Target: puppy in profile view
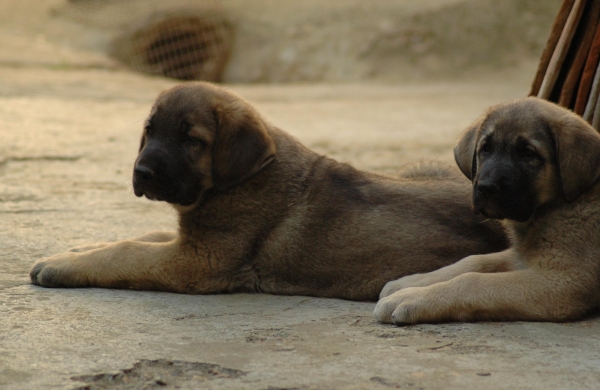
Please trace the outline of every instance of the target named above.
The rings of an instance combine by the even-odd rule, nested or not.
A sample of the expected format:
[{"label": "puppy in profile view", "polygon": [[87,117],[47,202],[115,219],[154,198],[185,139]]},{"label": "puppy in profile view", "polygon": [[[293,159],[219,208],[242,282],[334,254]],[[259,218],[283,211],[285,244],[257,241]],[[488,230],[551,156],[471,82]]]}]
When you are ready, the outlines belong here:
[{"label": "puppy in profile view", "polygon": [[77,248],[37,261],[30,274],[33,283],[44,287],[96,287],[167,291],[195,294],[250,292],[342,298],[357,300],[376,300],[386,281],[417,272],[428,272],[450,264],[470,254],[495,252],[507,248],[507,239],[499,223],[469,213],[469,183],[457,172],[428,169],[413,170],[407,177],[390,177],[361,171],[311,151],[290,135],[269,123],[246,101],[225,89],[208,83],[196,82],[182,84],[161,94],[154,105],[143,132],[138,157],[132,170],[135,195],[172,204],[180,217],[178,232],[155,232],[138,238]]}]

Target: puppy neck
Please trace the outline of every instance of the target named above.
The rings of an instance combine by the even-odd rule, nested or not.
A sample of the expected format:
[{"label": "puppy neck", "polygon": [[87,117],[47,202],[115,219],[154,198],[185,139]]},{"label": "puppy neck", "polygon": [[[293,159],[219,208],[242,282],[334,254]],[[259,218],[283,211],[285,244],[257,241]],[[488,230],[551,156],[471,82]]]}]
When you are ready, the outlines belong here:
[{"label": "puppy neck", "polygon": [[510,240],[513,245],[517,245],[527,239],[528,235],[533,231],[538,231],[532,226],[549,217],[548,215],[561,208],[566,202],[558,197],[552,201],[539,205],[528,220],[521,222],[515,220],[505,219],[501,221],[503,225],[508,233]]},{"label": "puppy neck", "polygon": [[211,197],[211,194],[215,192],[215,189],[213,187],[202,190],[199,195],[195,202],[189,205],[170,204],[177,212],[180,216],[194,211],[201,207],[206,200]]},{"label": "puppy neck", "polygon": [[505,228],[508,234],[510,242],[514,246],[518,246],[525,239],[527,232],[529,228],[533,222],[533,218],[532,218],[524,222],[520,222],[513,220],[505,219],[501,221],[502,224]]}]

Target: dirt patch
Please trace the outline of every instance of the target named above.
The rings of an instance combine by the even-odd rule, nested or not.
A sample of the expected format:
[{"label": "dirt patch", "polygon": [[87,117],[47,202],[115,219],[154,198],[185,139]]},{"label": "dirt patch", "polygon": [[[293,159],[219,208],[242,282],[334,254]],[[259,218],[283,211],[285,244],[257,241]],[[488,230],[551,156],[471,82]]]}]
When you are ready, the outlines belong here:
[{"label": "dirt patch", "polygon": [[107,373],[72,377],[71,380],[86,382],[86,385],[76,388],[80,390],[93,390],[110,389],[129,390],[163,388],[178,388],[182,383],[193,381],[195,385],[202,387],[204,381],[218,379],[234,379],[247,374],[243,371],[226,368],[216,364],[161,360],[140,360],[130,369],[125,369],[115,374]]}]

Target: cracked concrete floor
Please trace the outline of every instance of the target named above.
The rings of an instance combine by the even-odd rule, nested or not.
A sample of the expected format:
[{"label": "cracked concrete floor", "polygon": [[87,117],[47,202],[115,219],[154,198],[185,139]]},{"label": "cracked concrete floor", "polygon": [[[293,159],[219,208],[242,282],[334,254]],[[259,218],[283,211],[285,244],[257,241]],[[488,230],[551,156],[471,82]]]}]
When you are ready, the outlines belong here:
[{"label": "cracked concrete floor", "polygon": [[[376,323],[370,314],[375,304],[292,296],[244,295],[189,296],[165,293],[88,289],[70,290],[37,288],[28,283],[28,271],[34,260],[83,243],[122,239],[157,229],[174,229],[175,213],[166,205],[135,198],[128,182],[142,124],[157,93],[173,82],[116,71],[52,69],[40,67],[2,67],[0,77],[0,389],[102,388],[323,389],[345,388],[462,389],[567,389],[598,388],[600,381],[600,321],[596,317],[569,324],[535,323],[492,323],[424,325],[401,328]],[[406,163],[432,156],[452,163],[451,149],[460,131],[488,105],[525,94],[531,69],[525,70],[522,78],[490,77],[471,82],[384,86],[376,85],[230,86],[252,102],[269,120],[300,138],[307,146],[365,169],[390,172]]]}]

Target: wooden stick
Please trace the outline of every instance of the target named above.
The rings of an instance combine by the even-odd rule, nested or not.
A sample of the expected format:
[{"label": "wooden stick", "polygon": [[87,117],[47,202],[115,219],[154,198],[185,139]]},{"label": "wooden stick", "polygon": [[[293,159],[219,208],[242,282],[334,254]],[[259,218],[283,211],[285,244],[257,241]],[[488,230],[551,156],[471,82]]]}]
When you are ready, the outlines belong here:
[{"label": "wooden stick", "polygon": [[574,108],[576,94],[580,83],[583,68],[585,64],[594,37],[597,24],[600,14],[600,1],[591,0],[587,2],[572,42],[567,58],[564,63],[563,68],[567,67],[568,71],[562,87],[558,103],[567,108]]},{"label": "wooden stick", "polygon": [[598,99],[598,95],[600,91],[599,89],[600,85],[600,64],[598,64],[593,81],[590,94],[584,113],[583,117],[588,123],[592,124],[593,117]]},{"label": "wooden stick", "polygon": [[587,57],[580,83],[574,108],[574,112],[583,117],[587,102],[590,97],[590,92],[596,70],[600,61],[600,24],[598,24],[595,31],[592,45]]},{"label": "wooden stick", "polygon": [[591,124],[596,130],[599,130],[600,128],[600,99],[597,99],[595,109],[593,116],[593,118]]},{"label": "wooden stick", "polygon": [[537,96],[543,99],[548,99],[554,88],[563,62],[568,50],[572,39],[579,21],[585,4],[585,0],[575,0],[575,2],[560,37],[555,50],[551,58],[548,68],[541,85],[540,90]]},{"label": "wooden stick", "polygon": [[539,62],[538,67],[529,95],[532,96],[537,96],[549,63],[567,20],[575,0],[564,0],[552,26],[551,32]]}]

